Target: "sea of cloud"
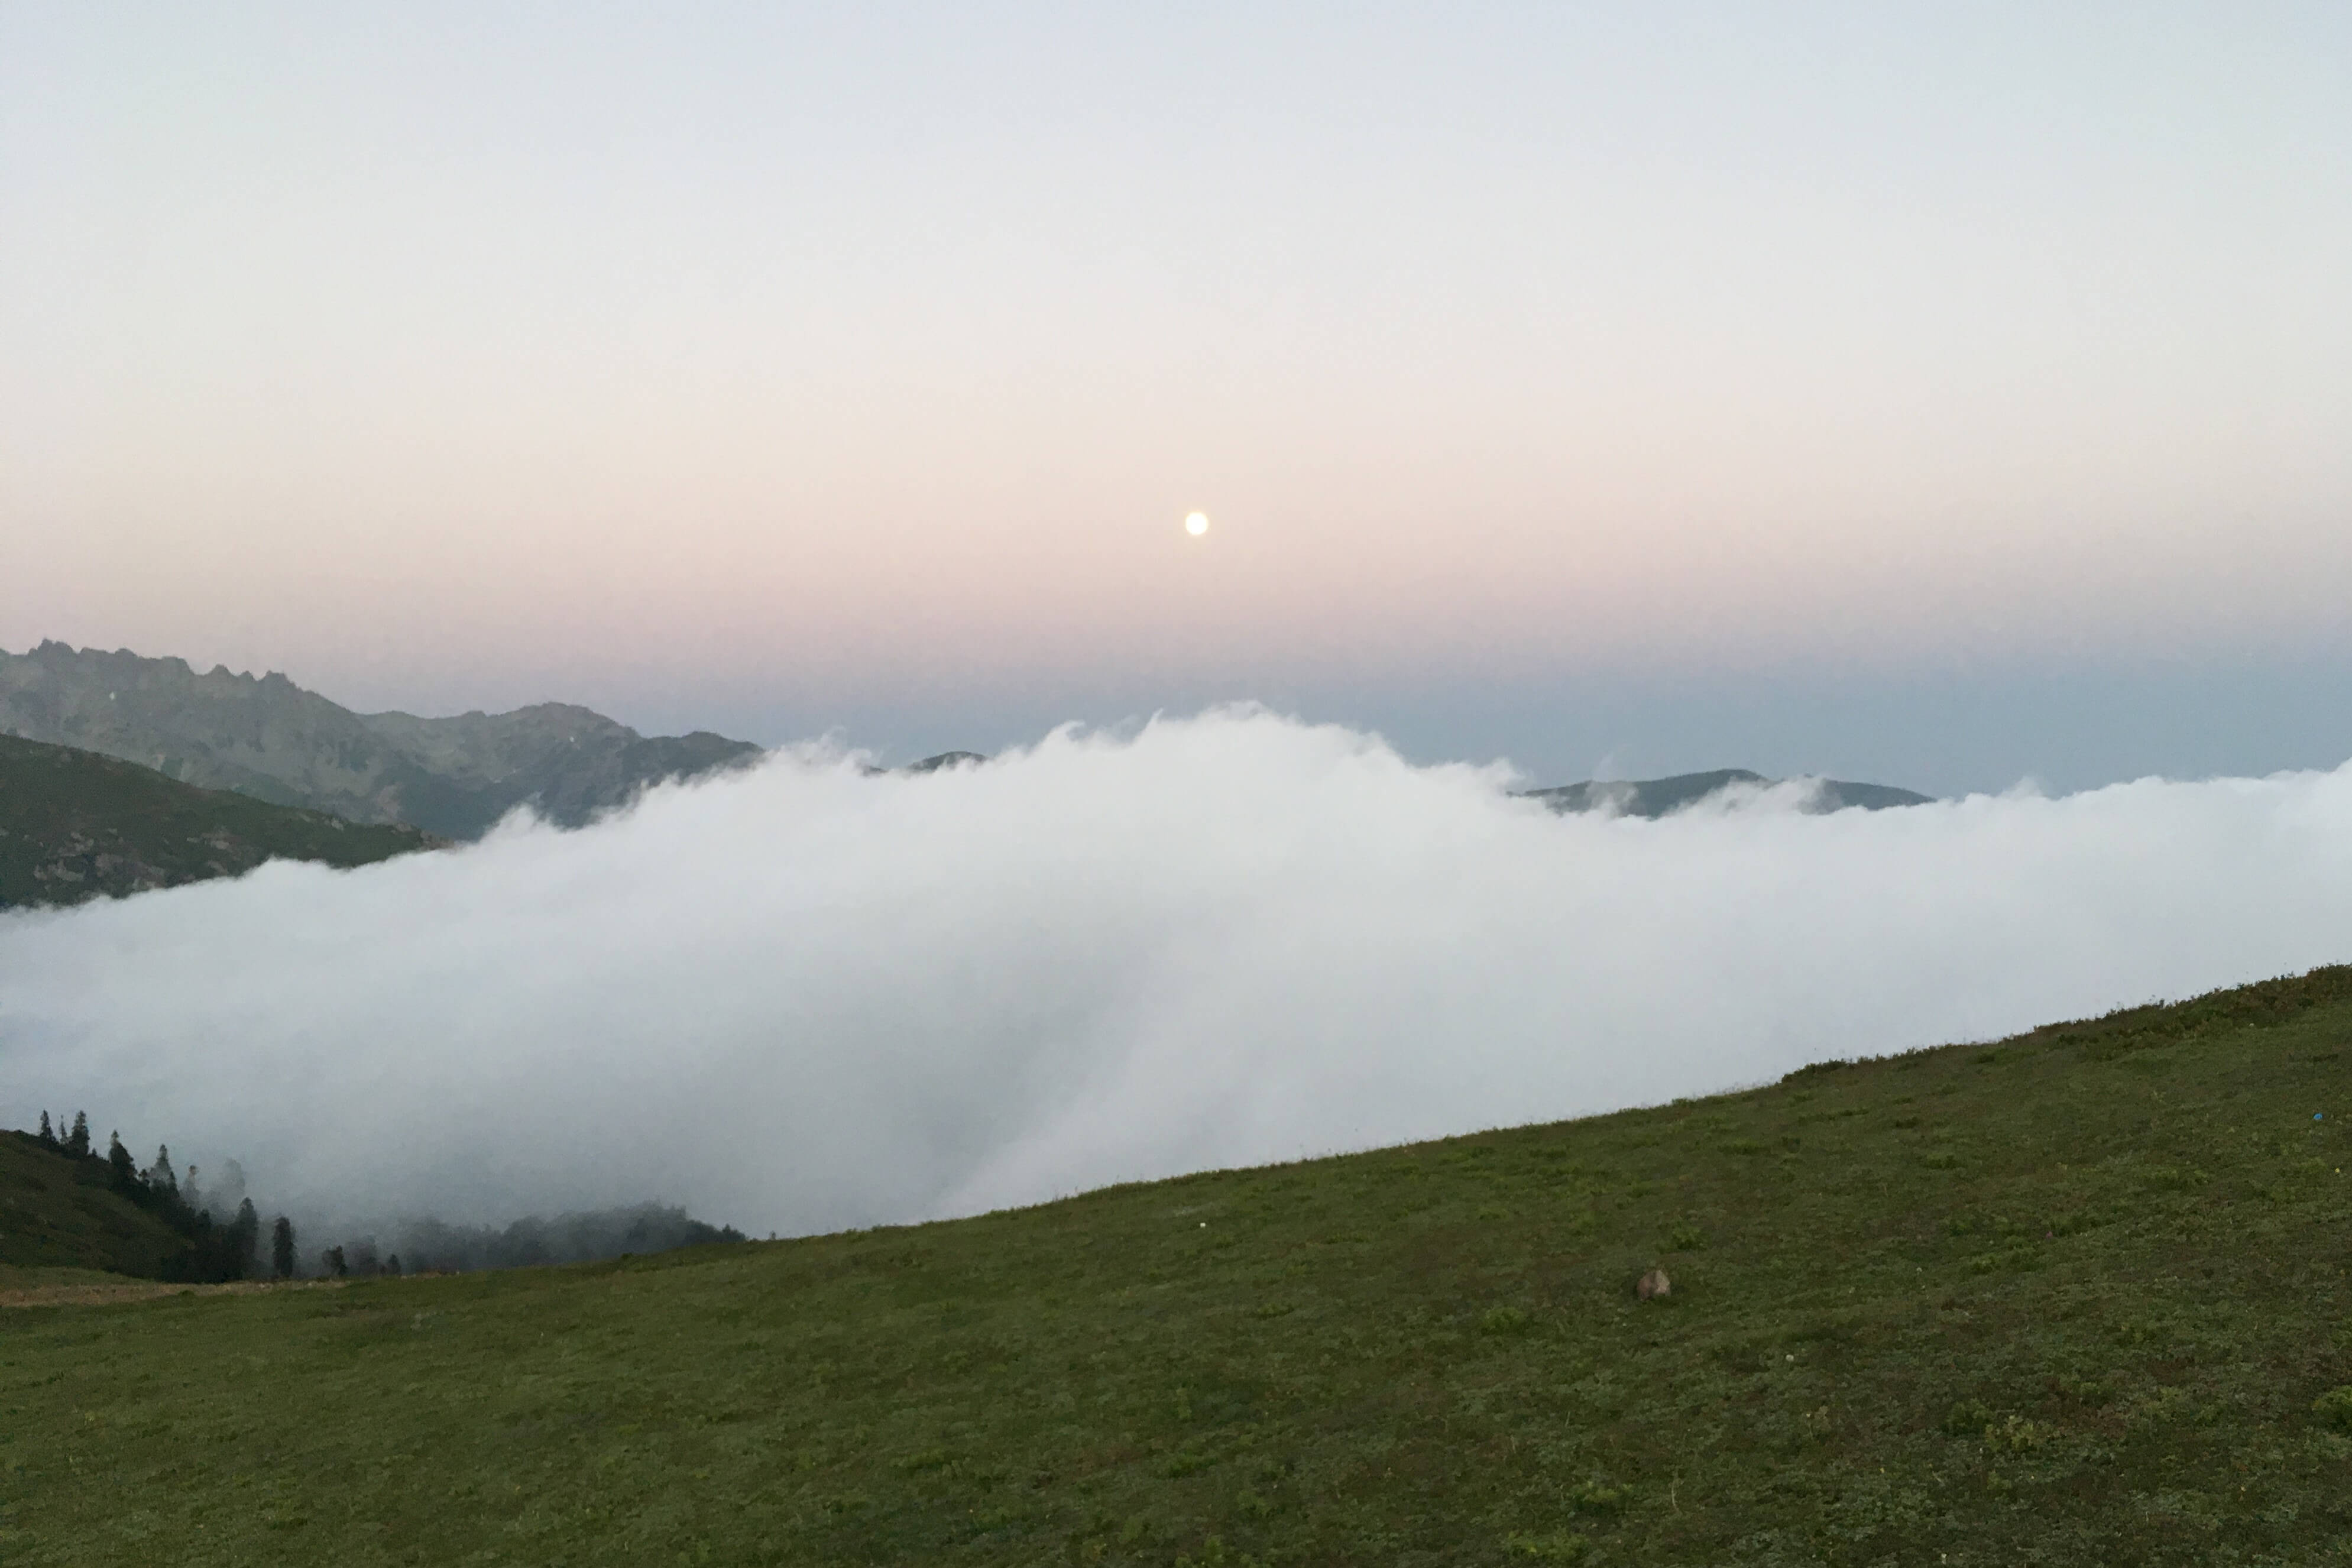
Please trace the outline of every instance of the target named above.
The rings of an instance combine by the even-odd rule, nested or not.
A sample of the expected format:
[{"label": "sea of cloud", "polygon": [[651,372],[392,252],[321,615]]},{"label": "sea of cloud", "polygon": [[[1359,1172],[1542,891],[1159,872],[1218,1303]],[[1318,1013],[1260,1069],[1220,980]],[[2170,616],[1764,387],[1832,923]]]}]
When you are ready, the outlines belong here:
[{"label": "sea of cloud", "polygon": [[2024,792],[1879,813],[1805,814],[1796,785],[1738,796],[1660,821],[1556,816],[1512,795],[1503,769],[1408,764],[1371,736],[1232,710],[1112,734],[1065,731],[989,764],[919,776],[873,775],[838,752],[781,752],[753,771],[653,793],[635,810],[573,833],[518,817],[478,844],[346,872],[278,862],[245,877],[62,911],[0,916],[0,1123],[85,1107],[145,1159],[165,1139],[181,1162],[237,1157],[264,1207],[321,1217],[429,1213],[460,1222],[659,1199],[755,1232],[793,1233],[968,1213],[1127,1180],[1567,1117],[1764,1080],[1806,1062],[1971,1038],[2352,958],[2352,769],[2251,780],[2145,781],[2053,800]]}]

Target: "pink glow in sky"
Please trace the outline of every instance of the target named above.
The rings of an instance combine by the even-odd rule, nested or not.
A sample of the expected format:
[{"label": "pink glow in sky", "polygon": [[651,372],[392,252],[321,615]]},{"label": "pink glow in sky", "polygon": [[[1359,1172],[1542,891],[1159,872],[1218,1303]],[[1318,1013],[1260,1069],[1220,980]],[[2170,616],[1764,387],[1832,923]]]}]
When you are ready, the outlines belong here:
[{"label": "pink glow in sky", "polygon": [[2299,655],[2336,646],[2352,567],[2352,28],[2334,7],[1217,7],[1160,19],[1057,7],[161,7],[70,4],[0,8],[0,647],[47,637],[284,670],[360,706],[489,706],[638,681],[877,704],[1087,679],[1140,694],[1169,685],[1540,679],[1554,672],[2209,652]]}]

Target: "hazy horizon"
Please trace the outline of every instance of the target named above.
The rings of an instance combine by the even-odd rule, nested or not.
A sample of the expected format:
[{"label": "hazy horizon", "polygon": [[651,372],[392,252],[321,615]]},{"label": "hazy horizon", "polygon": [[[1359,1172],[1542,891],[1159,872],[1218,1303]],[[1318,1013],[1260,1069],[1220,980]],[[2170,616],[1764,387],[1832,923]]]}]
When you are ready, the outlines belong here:
[{"label": "hazy horizon", "polygon": [[[435,716],[561,701],[594,708],[650,735],[710,730],[773,748],[823,740],[895,764],[950,750],[997,752],[1031,745],[1062,726],[1123,733],[1155,716],[1187,717],[1235,702],[1374,733],[1414,763],[1507,763],[1536,784],[1750,767],[1774,777],[1830,776],[1897,784],[1948,797],[2018,789],[2063,794],[2149,777],[2189,781],[2336,768],[2352,753],[2342,715],[2352,710],[2352,672],[2315,660],[2300,664],[1980,673],[1961,669],[1895,680],[1859,675],[1803,685],[1760,677],[1696,680],[1584,680],[1467,692],[1297,690],[1256,697],[1200,689],[1149,707],[1096,690],[906,700],[881,711],[813,716],[727,689],[651,697],[509,682],[488,700],[433,700],[425,687],[385,672],[359,689],[320,693],[358,712],[399,710]],[[317,690],[299,671],[278,670],[299,686]],[[142,658],[184,656],[131,647]]]}]

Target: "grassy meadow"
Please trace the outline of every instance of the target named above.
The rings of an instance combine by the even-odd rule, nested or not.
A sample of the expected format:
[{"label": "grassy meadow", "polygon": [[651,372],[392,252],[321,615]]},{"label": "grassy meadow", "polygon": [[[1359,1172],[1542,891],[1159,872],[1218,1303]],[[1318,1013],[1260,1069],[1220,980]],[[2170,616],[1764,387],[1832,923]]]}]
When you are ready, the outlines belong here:
[{"label": "grassy meadow", "polygon": [[[1764,1564],[2307,1563],[2352,1562],[2352,971],[2338,969],[2027,1036],[1803,1073],[1751,1092],[1360,1155],[1115,1189],[968,1221],[685,1252],[578,1268],[0,1310],[0,1560],[11,1564],[507,1563]],[[1639,1302],[1634,1281],[1654,1264],[1672,1274],[1669,1298]]]}]

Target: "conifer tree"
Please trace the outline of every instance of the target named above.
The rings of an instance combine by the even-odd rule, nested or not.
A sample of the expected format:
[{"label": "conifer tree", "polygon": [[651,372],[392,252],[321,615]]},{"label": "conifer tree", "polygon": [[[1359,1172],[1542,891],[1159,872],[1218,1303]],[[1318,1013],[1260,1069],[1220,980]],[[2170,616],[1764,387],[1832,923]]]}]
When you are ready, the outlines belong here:
[{"label": "conifer tree", "polygon": [[278,1279],[289,1279],[293,1275],[296,1257],[294,1231],[289,1220],[281,1215],[275,1221],[272,1228],[271,1253],[272,1275]]},{"label": "conifer tree", "polygon": [[44,1146],[53,1148],[58,1147],[58,1140],[48,1111],[43,1110],[40,1114],[37,1135],[38,1140]]},{"label": "conifer tree", "polygon": [[86,1112],[77,1111],[64,1147],[67,1152],[76,1158],[85,1157],[91,1152],[89,1134]]},{"label": "conifer tree", "polygon": [[127,1191],[135,1184],[137,1174],[135,1163],[117,1132],[111,1133],[107,1159],[112,1172],[113,1182],[118,1190]]},{"label": "conifer tree", "polygon": [[257,1212],[248,1197],[242,1202],[227,1230],[234,1279],[251,1277],[256,1258],[259,1228]]},{"label": "conifer tree", "polygon": [[169,1158],[167,1145],[160,1145],[156,1161],[143,1174],[143,1178],[149,1186],[160,1194],[179,1194],[180,1184]]},{"label": "conifer tree", "polygon": [[348,1270],[343,1248],[340,1245],[326,1249],[322,1254],[322,1271],[331,1277],[340,1279],[346,1277]]}]

